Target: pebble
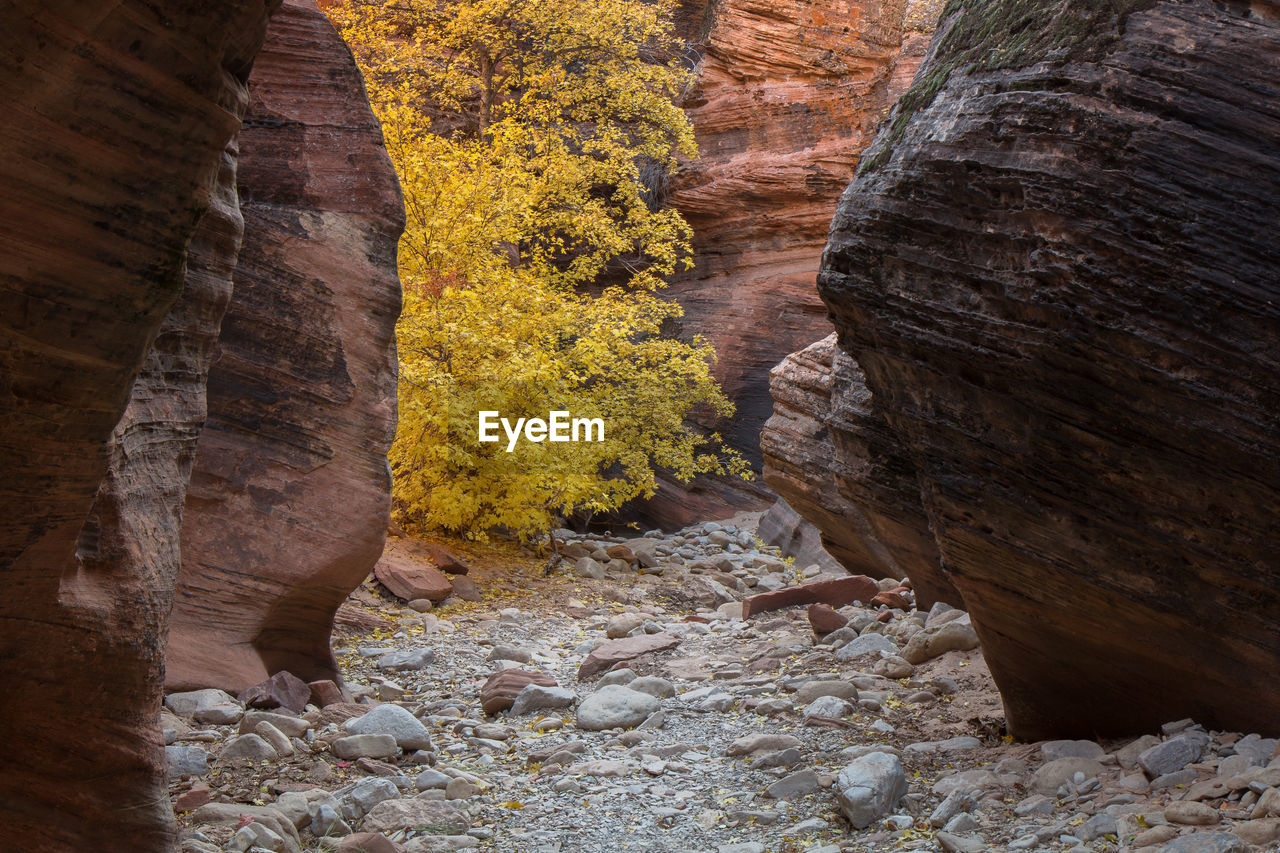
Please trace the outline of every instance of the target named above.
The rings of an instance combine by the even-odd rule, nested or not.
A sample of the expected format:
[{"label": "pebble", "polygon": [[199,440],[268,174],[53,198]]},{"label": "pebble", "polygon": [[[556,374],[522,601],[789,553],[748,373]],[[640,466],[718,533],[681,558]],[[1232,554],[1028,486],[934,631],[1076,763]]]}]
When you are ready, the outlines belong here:
[{"label": "pebble", "polygon": [[509,712],[514,717],[547,710],[555,710],[572,707],[578,699],[573,691],[566,688],[528,684],[517,695]]}]

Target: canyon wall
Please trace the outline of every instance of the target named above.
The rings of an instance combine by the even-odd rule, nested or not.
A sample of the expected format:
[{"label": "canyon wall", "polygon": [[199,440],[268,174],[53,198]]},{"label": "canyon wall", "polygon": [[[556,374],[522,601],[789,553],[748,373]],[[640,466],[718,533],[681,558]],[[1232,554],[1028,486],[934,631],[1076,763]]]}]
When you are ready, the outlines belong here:
[{"label": "canyon wall", "polygon": [[[869,143],[877,123],[906,86],[923,54],[941,0],[725,0],[684,4],[678,24],[700,52],[697,82],[685,104],[696,131],[700,157],[682,168],[671,182],[669,199],[694,227],[694,269],[675,278],[668,292],[687,312],[680,325],[682,335],[702,334],[720,353],[716,374],[738,411],[731,423],[720,424],[724,438],[760,468],[759,433],[771,410],[767,372],[785,356],[832,331],[814,281],[836,199],[852,177],[860,152]],[[669,528],[742,509],[767,507],[774,495],[762,484],[706,477],[684,486],[664,479],[660,493],[642,509],[648,519]]]},{"label": "canyon wall", "polygon": [[[7,850],[168,853],[174,838],[158,719],[169,618],[181,561],[196,555],[229,573],[208,595],[200,617],[224,630],[194,653],[183,631],[187,583],[177,613],[180,666],[208,666],[241,641],[217,616],[247,572],[258,573],[253,645],[259,669],[288,667],[305,675],[333,673],[327,638],[336,586],[344,593],[364,578],[380,546],[388,502],[384,455],[395,413],[392,329],[398,305],[394,249],[400,226],[395,181],[348,54],[314,7],[291,1],[272,25],[267,59],[252,68],[276,3],[103,4],[59,1],[9,4],[0,27],[0,87],[9,113],[0,133],[0,400],[0,554],[7,591],[0,599],[0,655],[12,688],[0,702],[0,846]],[[260,547],[261,533],[234,544],[190,510],[245,494],[253,496],[242,530],[265,528],[276,538],[271,566],[240,557]],[[234,285],[236,295],[212,369],[219,328]],[[291,525],[262,517],[287,502]],[[251,127],[236,138],[252,92]],[[310,472],[302,485],[279,469]]]},{"label": "canyon wall", "polygon": [[[900,102],[841,201],[819,280],[843,346],[865,375],[869,411],[881,418],[911,461],[946,576],[962,592],[1004,700],[1010,731],[1023,738],[1132,734],[1184,716],[1210,727],[1280,734],[1280,689],[1270,677],[1280,660],[1280,279],[1280,112],[1280,4],[1145,0],[1115,4],[963,0],[952,7],[910,92]],[[833,383],[853,389],[857,379],[834,372]]]},{"label": "canyon wall", "polygon": [[203,373],[229,287],[241,223],[236,207],[234,135],[247,102],[247,74],[263,36],[270,4],[243,1],[211,5],[53,1],[8,4],[0,31],[0,89],[7,111],[0,138],[0,388],[0,558],[6,591],[0,599],[0,655],[10,687],[0,702],[0,847],[11,850],[168,851],[173,831],[157,717],[163,673],[164,630],[178,563],[177,545],[183,493],[203,410]]},{"label": "canyon wall", "polygon": [[336,31],[311,0],[287,0],[275,16],[250,82],[251,101],[242,132],[239,192],[246,227],[229,306],[208,379],[209,415],[198,446],[182,530],[182,564],[171,622],[167,682],[170,690],[216,686],[236,693],[283,669],[308,680],[339,678],[328,641],[338,604],[370,573],[383,547],[390,509],[390,479],[386,458],[394,433],[396,413],[395,322],[401,308],[395,249],[403,224],[403,210],[394,173],[352,57]]}]

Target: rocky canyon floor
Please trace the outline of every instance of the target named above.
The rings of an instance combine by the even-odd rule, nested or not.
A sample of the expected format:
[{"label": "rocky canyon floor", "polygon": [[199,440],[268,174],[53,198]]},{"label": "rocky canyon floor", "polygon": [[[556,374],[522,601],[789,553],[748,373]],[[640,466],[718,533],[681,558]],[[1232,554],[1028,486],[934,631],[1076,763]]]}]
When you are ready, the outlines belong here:
[{"label": "rocky canyon floor", "polygon": [[966,614],[941,604],[919,613],[896,582],[836,581],[791,564],[754,538],[751,516],[664,533],[566,537],[567,559],[547,577],[546,559],[495,548],[466,548],[469,570],[442,605],[423,614],[369,579],[343,606],[334,643],[350,694],[322,707],[254,709],[216,690],[169,696],[163,716],[174,804],[182,828],[184,853],[232,851],[494,851],[498,853],[849,853],[853,851],[1132,850],[1198,853],[1280,849],[1280,766],[1275,739],[1206,730],[1182,720],[1133,740],[1012,743],[1004,734],[1000,703]]}]

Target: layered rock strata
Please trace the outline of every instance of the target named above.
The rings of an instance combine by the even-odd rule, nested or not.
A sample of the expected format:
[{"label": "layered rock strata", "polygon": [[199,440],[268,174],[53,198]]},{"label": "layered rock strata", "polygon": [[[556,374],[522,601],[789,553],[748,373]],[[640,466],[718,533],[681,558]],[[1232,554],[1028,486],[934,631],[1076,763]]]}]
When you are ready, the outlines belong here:
[{"label": "layered rock strata", "polygon": [[[852,177],[860,152],[870,143],[876,125],[911,79],[937,15],[941,0],[870,2],[863,0],[725,0],[716,4],[686,3],[682,23],[700,50],[699,78],[685,105],[693,121],[699,147],[699,159],[685,165],[670,183],[669,199],[694,227],[694,269],[674,279],[669,292],[685,308],[681,334],[700,334],[714,344],[720,359],[715,372],[738,409],[732,423],[721,425],[725,439],[759,466],[759,433],[771,410],[767,372],[786,355],[829,333],[831,326],[813,285],[835,200]],[[741,509],[768,507],[773,495],[759,484],[700,478],[691,487],[668,482],[644,512],[667,530]]]},{"label": "layered rock strata", "polygon": [[395,324],[401,300],[394,259],[403,213],[395,177],[351,55],[332,26],[310,0],[288,0],[277,13],[251,79],[251,103],[241,136],[240,198],[247,230],[235,274],[235,289],[209,375],[209,417],[199,443],[182,532],[183,564],[172,615],[167,683],[171,690],[215,686],[237,693],[284,669],[308,681],[338,678],[328,641],[335,611],[346,595],[368,575],[382,550],[389,517],[389,474],[386,461],[396,418]]},{"label": "layered rock strata", "polygon": [[0,138],[0,378],[0,559],[7,591],[0,599],[0,657],[11,685],[0,702],[0,848],[18,850],[168,851],[173,831],[157,717],[163,673],[164,630],[178,563],[177,539],[186,477],[204,409],[202,375],[226,296],[240,230],[235,194],[235,136],[247,99],[246,82],[272,4],[237,2],[211,5],[57,1],[8,4],[0,31],[0,88],[7,111]]},{"label": "layered rock strata", "polygon": [[1275,237],[1280,208],[1280,7],[1274,3],[1144,2],[1103,6],[1082,2],[966,2],[954,3],[924,66],[841,201],[819,282],[844,346],[864,371],[871,404],[910,455],[946,573],[963,594],[1004,701],[1010,730],[1021,738],[1128,733],[1186,716],[1211,727],[1278,732],[1280,688],[1264,677],[1280,662],[1280,350],[1280,242]]},{"label": "layered rock strata", "polygon": [[962,604],[962,598],[941,570],[938,549],[924,511],[916,469],[906,449],[873,407],[862,371],[850,356],[839,349],[834,334],[786,358],[770,375],[776,411],[761,435],[765,480],[797,511],[820,529],[823,547],[848,570],[880,578],[911,578],[920,607],[927,608],[937,601]]}]

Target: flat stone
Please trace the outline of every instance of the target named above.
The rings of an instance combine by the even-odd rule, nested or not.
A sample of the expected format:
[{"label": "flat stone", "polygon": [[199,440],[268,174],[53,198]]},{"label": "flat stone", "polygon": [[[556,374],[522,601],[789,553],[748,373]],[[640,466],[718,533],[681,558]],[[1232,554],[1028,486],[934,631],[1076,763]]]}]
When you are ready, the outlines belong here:
[{"label": "flat stone", "polygon": [[331,746],[333,753],[339,758],[345,760],[352,760],[360,758],[372,758],[379,759],[392,757],[398,753],[399,749],[393,736],[385,734],[359,734],[336,739]]},{"label": "flat stone", "polygon": [[179,716],[193,719],[197,722],[215,725],[225,725],[235,723],[243,716],[244,708],[235,698],[221,690],[211,688],[199,690],[169,694],[164,701],[165,706]]},{"label": "flat stone", "polygon": [[426,599],[438,604],[447,599],[454,589],[448,578],[435,567],[411,558],[408,554],[386,551],[374,566],[374,577],[394,595],[405,601]]},{"label": "flat stone", "polygon": [[949,753],[973,750],[982,747],[981,741],[971,736],[959,736],[940,741],[919,742],[907,745],[903,751],[909,753]]},{"label": "flat stone", "polygon": [[1161,853],[1249,853],[1250,845],[1233,833],[1219,831],[1196,833],[1179,837],[1170,841],[1161,849]]},{"label": "flat stone", "polygon": [[1208,741],[1207,735],[1197,732],[1181,734],[1146,749],[1138,757],[1138,764],[1149,777],[1153,779],[1182,769],[1200,758]]},{"label": "flat stone", "polygon": [[578,670],[578,680],[587,680],[619,663],[632,660],[642,655],[674,648],[679,644],[680,638],[668,633],[646,634],[606,642],[588,654]]},{"label": "flat stone", "polygon": [[423,829],[437,834],[456,833],[465,833],[469,826],[468,818],[460,809],[446,801],[417,797],[381,802],[371,810],[361,823],[361,830],[390,834],[397,831]]},{"label": "flat stone", "polygon": [[520,663],[528,663],[532,661],[533,656],[529,650],[514,646],[502,645],[498,645],[493,648],[487,658],[488,661],[514,661]]},{"label": "flat stone", "polygon": [[935,838],[946,853],[982,853],[990,849],[988,844],[981,839],[956,835],[949,832],[941,831],[936,834]]},{"label": "flat stone", "polygon": [[1185,800],[1170,802],[1164,810],[1163,814],[1166,820],[1173,824],[1199,826],[1206,826],[1219,822],[1219,815],[1217,810],[1202,802]]},{"label": "flat stone", "polygon": [[421,670],[434,660],[434,652],[426,647],[421,649],[403,650],[394,651],[379,658],[375,665],[379,669],[386,671],[412,671]]},{"label": "flat stone", "polygon": [[792,800],[818,791],[820,787],[817,774],[811,770],[801,770],[790,774],[769,785],[765,791],[766,795],[776,800]]},{"label": "flat stone", "polygon": [[301,842],[296,828],[292,822],[277,809],[267,806],[255,806],[238,803],[210,803],[197,808],[191,815],[192,824],[239,824],[246,816],[262,824],[285,841],[284,853],[298,853],[301,849]]},{"label": "flat stone", "polygon": [[509,711],[514,717],[540,711],[561,709],[572,707],[578,699],[573,691],[566,688],[529,683],[525,686],[516,697]]},{"label": "flat stone", "polygon": [[267,722],[288,736],[302,738],[311,727],[310,722],[304,718],[266,711],[250,711],[245,713],[240,722],[239,733],[243,734],[252,733],[260,722]]},{"label": "flat stone", "polygon": [[796,703],[800,705],[807,705],[814,700],[821,697],[835,697],[850,701],[856,701],[858,697],[858,690],[854,685],[846,681],[836,680],[816,680],[807,682],[796,691]]},{"label": "flat stone", "polygon": [[896,756],[882,752],[873,752],[857,758],[841,771],[836,782],[837,801],[846,818],[857,829],[862,829],[893,812],[902,796],[906,794],[908,786],[902,766]]},{"label": "flat stone", "polygon": [[630,728],[638,725],[662,706],[656,697],[618,685],[611,685],[602,688],[585,699],[578,705],[576,722],[579,728],[589,731],[598,731],[613,728]]},{"label": "flat stone", "polygon": [[781,750],[802,745],[800,739],[792,735],[772,733],[761,733],[741,737],[733,741],[726,750],[726,755],[730,757],[737,757]]},{"label": "flat stone", "polygon": [[814,717],[819,717],[839,719],[849,715],[853,710],[852,704],[840,698],[832,696],[823,696],[814,700],[804,707],[802,714],[805,718]]},{"label": "flat stone", "polygon": [[362,832],[345,836],[336,847],[336,853],[401,853],[402,848],[381,834],[368,832]]},{"label": "flat stone", "polygon": [[875,581],[866,576],[856,575],[847,577],[792,586],[748,597],[743,602],[743,617],[748,618],[757,614],[789,607],[818,603],[837,608],[859,601],[868,601],[880,591]]}]

